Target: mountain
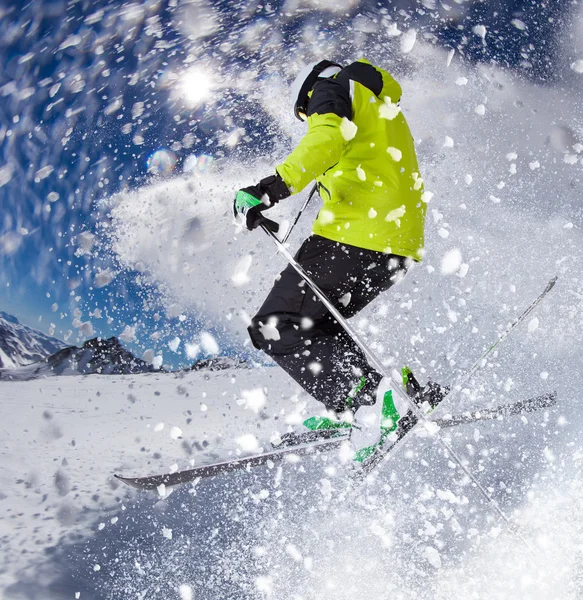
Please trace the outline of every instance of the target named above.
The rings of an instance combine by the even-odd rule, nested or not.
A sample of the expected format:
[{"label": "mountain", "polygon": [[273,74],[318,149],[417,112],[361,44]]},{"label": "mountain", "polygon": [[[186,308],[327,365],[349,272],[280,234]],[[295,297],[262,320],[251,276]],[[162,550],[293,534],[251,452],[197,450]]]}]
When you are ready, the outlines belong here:
[{"label": "mountain", "polygon": [[0,368],[17,368],[43,359],[66,347],[65,343],[30,327],[20,324],[17,318],[4,312],[0,311]]},{"label": "mountain", "polygon": [[82,347],[71,346],[62,348],[55,353],[41,360],[18,368],[0,370],[0,378],[10,380],[26,380],[61,375],[114,374],[128,374],[154,372],[160,371],[148,363],[136,357],[124,348],[114,336],[108,339],[94,338],[85,342]]}]

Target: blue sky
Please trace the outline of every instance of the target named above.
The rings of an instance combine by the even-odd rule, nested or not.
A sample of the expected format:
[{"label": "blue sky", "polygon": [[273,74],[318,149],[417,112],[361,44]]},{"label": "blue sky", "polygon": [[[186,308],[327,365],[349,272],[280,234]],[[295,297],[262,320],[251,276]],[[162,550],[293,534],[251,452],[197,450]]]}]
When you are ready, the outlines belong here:
[{"label": "blue sky", "polygon": [[[72,343],[83,339],[71,325],[76,308],[85,318],[97,308],[102,316],[92,320],[95,335],[110,336],[138,322],[145,331],[161,330],[160,344],[194,333],[201,327],[195,313],[183,314],[181,319],[166,316],[155,285],[146,284],[140,274],[117,265],[101,235],[109,217],[99,202],[121,190],[138,188],[152,177],[171,177],[182,170],[189,156],[208,156],[215,160],[240,154],[245,160],[268,153],[277,133],[252,95],[260,93],[262,80],[273,72],[292,79],[280,57],[264,47],[261,40],[278,31],[282,48],[304,49],[299,39],[307,26],[321,31],[323,40],[362,18],[371,22],[388,16],[400,26],[413,26],[436,45],[454,48],[470,61],[494,62],[532,80],[556,84],[555,44],[569,15],[570,1],[452,1],[448,9],[434,0],[393,2],[380,9],[378,3],[345,1],[342,12],[318,10],[310,2],[261,4],[225,2],[188,3],[172,1],[153,3],[32,1],[23,6],[15,2],[0,7],[0,58],[4,67],[0,72],[0,308],[47,332],[52,322],[59,338],[73,328]],[[247,94],[226,91],[192,103],[175,94],[171,74],[208,61],[236,77],[251,65],[258,73]],[[232,116],[250,112],[250,128],[256,135],[243,148],[223,143]],[[113,269],[117,276],[107,285],[96,287],[96,273]],[[177,164],[163,176],[149,171],[162,149],[160,167]],[[79,234],[94,235],[91,252],[80,252]],[[478,26],[488,27],[488,44],[475,31]],[[353,54],[349,42],[343,48],[342,61]],[[172,360],[189,362],[179,354]],[[359,35],[371,35],[364,26]],[[313,49],[305,49],[307,61]]]}]

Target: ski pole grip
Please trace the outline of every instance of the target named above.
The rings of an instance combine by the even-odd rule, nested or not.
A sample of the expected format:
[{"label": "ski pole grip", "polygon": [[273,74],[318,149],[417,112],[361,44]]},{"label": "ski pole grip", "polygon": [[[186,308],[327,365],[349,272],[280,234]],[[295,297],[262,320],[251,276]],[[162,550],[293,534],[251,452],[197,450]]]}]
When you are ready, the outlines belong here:
[{"label": "ski pole grip", "polygon": [[267,218],[262,215],[260,215],[257,220],[260,226],[266,228],[273,233],[278,233],[279,229],[279,224],[276,222]]}]

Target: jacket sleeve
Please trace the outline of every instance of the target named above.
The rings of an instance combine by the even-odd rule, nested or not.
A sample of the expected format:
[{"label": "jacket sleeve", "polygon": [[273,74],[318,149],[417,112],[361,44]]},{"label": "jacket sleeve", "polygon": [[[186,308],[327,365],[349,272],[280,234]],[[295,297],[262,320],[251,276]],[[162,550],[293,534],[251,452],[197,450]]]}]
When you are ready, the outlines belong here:
[{"label": "jacket sleeve", "polygon": [[347,142],[342,133],[341,125],[343,117],[351,118],[351,105],[349,95],[345,88],[333,80],[327,80],[317,83],[308,106],[308,131],[297,147],[287,158],[284,162],[276,167],[276,171],[282,178],[292,193],[297,193],[304,189],[309,183],[324,173],[338,162]]}]

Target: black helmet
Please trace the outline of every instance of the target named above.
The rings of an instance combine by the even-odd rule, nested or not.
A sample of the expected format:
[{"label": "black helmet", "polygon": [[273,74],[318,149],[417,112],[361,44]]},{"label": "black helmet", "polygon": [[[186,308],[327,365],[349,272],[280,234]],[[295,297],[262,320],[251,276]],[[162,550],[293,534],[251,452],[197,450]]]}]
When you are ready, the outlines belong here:
[{"label": "black helmet", "polygon": [[311,63],[302,69],[294,81],[291,87],[291,92],[295,117],[304,122],[307,113],[308,95],[319,78],[328,78],[338,73],[343,68],[340,64],[327,60],[321,60],[323,61]]}]

